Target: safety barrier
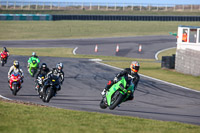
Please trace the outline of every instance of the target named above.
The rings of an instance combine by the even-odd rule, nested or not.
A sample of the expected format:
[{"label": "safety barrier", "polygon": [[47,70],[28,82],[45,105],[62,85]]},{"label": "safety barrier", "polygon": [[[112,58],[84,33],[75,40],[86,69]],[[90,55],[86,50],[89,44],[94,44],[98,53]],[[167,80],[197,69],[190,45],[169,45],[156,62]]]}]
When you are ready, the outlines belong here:
[{"label": "safety barrier", "polygon": [[39,20],[47,21],[52,20],[52,15],[46,14],[0,14],[0,20],[21,20],[28,21],[26,20],[33,21],[41,21]]},{"label": "safety barrier", "polygon": [[113,21],[111,20],[124,21],[200,21],[200,16],[141,16],[133,15],[135,16],[129,15],[52,15],[52,20],[83,20],[106,20]]},{"label": "safety barrier", "polygon": [[200,16],[141,16],[133,15],[135,16],[129,15],[59,15],[41,14],[0,14],[0,20],[37,20],[35,21],[44,20],[55,20],[53,21],[62,20],[89,20],[106,21],[200,21]]}]

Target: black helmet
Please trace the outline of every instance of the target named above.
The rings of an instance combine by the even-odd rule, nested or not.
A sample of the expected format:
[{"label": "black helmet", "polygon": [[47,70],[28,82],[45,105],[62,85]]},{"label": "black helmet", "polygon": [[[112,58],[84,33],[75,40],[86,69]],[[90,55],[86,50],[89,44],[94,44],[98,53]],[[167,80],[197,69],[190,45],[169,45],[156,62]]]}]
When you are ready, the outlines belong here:
[{"label": "black helmet", "polygon": [[41,67],[44,71],[47,67],[47,64],[46,63],[42,63]]},{"label": "black helmet", "polygon": [[7,51],[6,46],[5,48],[4,46],[3,51]]}]

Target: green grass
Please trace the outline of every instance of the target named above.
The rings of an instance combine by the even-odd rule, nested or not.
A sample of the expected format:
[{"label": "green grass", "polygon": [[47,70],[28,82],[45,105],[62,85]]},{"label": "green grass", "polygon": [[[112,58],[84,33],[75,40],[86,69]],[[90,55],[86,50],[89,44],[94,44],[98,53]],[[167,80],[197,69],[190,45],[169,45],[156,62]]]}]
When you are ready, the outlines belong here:
[{"label": "green grass", "polygon": [[78,38],[82,38],[105,37],[115,37],[130,36],[153,35],[169,35],[169,32],[177,32],[177,29],[178,25],[185,25],[200,26],[200,22],[168,22],[148,21],[0,21],[0,40],[5,40],[38,39],[55,39]]},{"label": "green grass", "polygon": [[[124,57],[103,56],[89,55],[73,55],[72,53],[73,49],[71,48],[9,48],[10,54],[13,55],[25,55],[30,56],[33,51],[34,51],[40,56],[49,56],[56,57],[54,56],[61,57],[80,58],[99,58],[103,60],[103,63],[118,67],[123,68],[129,67],[131,61],[136,60],[140,62],[141,67],[139,73],[152,77],[166,81],[180,85],[186,87],[200,91],[200,76],[197,77],[189,75],[182,74],[171,70],[162,69],[161,67],[161,63],[157,63],[154,59],[136,59]],[[169,54],[171,55],[174,51],[175,50],[170,50],[163,53],[161,53],[161,55],[165,55]]]},{"label": "green grass", "polygon": [[176,54],[176,48],[171,48],[173,49],[169,49],[162,52],[158,54],[158,60],[162,60],[162,56],[172,56],[172,54]]},{"label": "green grass", "polygon": [[194,12],[188,11],[183,11],[185,12],[179,11],[147,11],[98,11],[92,10],[94,11],[84,10],[86,11],[80,10],[75,10],[71,11],[67,10],[35,10],[0,10],[0,14],[75,14],[82,15],[86,14],[93,15],[100,15],[98,14],[105,15],[178,15],[185,16],[183,15],[195,16],[199,15],[199,11]]},{"label": "green grass", "polygon": [[20,104],[4,102],[0,100],[0,114],[1,118],[0,123],[0,129],[1,133],[13,133],[11,132],[20,133],[34,133],[38,132],[55,133],[68,133],[66,132],[75,133],[107,133],[111,132],[124,133],[167,133],[173,133],[171,132],[179,133],[183,133],[187,132],[192,133],[198,133],[200,130],[200,126],[193,125],[180,123],[176,122],[168,122],[153,120],[144,119],[132,117],[123,116],[119,116],[108,114],[95,113],[79,111],[74,111],[54,108],[29,105]]}]

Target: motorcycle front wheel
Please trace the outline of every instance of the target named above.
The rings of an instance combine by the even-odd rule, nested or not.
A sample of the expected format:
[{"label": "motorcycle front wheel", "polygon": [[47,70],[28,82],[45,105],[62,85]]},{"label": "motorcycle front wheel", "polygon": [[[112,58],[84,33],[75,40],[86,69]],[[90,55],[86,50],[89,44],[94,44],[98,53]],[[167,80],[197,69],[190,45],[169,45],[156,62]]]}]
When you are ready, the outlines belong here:
[{"label": "motorcycle front wheel", "polygon": [[52,87],[48,87],[46,90],[46,93],[44,97],[43,95],[43,101],[45,102],[49,102],[51,98],[52,98],[55,93],[54,89]]},{"label": "motorcycle front wheel", "polygon": [[17,84],[13,84],[12,88],[13,86],[13,89],[12,94],[16,96],[17,92]]},{"label": "motorcycle front wheel", "polygon": [[119,105],[122,101],[124,97],[124,95],[123,95],[118,91],[116,91],[113,95],[111,101],[111,105],[109,107],[110,111],[111,110],[115,109],[117,105]]}]

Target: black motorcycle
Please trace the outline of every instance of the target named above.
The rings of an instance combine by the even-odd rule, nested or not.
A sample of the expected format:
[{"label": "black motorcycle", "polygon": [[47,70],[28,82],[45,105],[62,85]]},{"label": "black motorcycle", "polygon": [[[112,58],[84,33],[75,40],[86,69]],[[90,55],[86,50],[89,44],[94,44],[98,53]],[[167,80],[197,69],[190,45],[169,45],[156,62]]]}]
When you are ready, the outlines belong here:
[{"label": "black motorcycle", "polygon": [[45,81],[43,89],[43,96],[42,98],[43,102],[49,102],[52,97],[55,96],[55,95],[58,89],[59,91],[60,87],[59,77],[53,75],[49,75],[47,80]]}]

